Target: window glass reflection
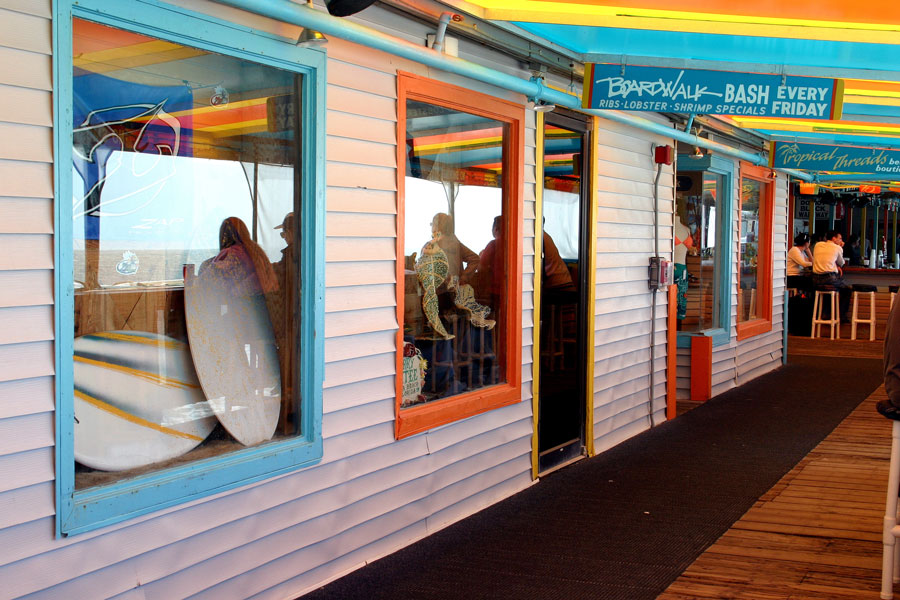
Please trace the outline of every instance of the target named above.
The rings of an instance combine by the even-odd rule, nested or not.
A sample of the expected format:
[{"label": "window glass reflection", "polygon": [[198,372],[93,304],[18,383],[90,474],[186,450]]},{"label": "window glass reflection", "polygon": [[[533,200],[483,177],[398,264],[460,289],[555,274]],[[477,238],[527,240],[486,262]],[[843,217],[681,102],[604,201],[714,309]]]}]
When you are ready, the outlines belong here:
[{"label": "window glass reflection", "polygon": [[677,307],[678,329],[682,331],[700,331],[718,327],[718,295],[717,291],[718,271],[716,256],[718,230],[717,225],[718,215],[717,206],[724,188],[724,176],[710,172],[681,172],[678,177],[678,189],[676,193],[676,212],[674,218],[675,254],[675,282],[678,290]]},{"label": "window glass reflection", "polygon": [[739,323],[759,318],[757,291],[758,287],[758,264],[760,248],[760,217],[765,183],[744,177],[741,186],[740,258],[740,274],[739,281],[737,318]]},{"label": "window glass reflection", "polygon": [[299,356],[299,237],[297,172],[299,99],[297,74],[76,19],[73,23],[73,165],[74,385],[76,488],[83,488],[299,434],[299,401],[295,377]]},{"label": "window glass reflection", "polygon": [[402,407],[412,406],[504,382],[503,364],[505,350],[502,330],[506,304],[507,270],[503,179],[505,124],[498,121],[409,99],[407,103],[406,135],[407,164],[404,206],[405,297],[404,302],[403,394]]}]

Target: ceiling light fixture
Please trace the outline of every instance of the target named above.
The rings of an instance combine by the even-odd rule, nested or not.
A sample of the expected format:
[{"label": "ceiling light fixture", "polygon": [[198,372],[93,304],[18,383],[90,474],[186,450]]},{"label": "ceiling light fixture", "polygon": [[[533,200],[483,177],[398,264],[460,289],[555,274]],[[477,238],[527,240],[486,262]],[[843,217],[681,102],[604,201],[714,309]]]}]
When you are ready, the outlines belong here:
[{"label": "ceiling light fixture", "polygon": [[[307,27],[303,29],[296,43],[297,47],[314,47],[319,46],[328,42],[327,36],[318,31]],[[307,7],[310,9],[315,11],[312,0],[307,0]]]}]

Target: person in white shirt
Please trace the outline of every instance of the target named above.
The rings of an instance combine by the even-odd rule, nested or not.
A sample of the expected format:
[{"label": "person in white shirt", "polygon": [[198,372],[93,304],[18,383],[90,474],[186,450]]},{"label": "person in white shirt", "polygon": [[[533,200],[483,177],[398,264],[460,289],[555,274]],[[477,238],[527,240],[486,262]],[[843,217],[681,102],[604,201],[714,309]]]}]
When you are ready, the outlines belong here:
[{"label": "person in white shirt", "polygon": [[811,277],[812,257],[809,248],[810,242],[810,238],[808,234],[801,232],[794,238],[794,245],[789,251],[787,257],[787,288],[795,288],[802,291],[810,291],[814,288]]},{"label": "person in white shirt", "polygon": [[844,282],[842,275],[842,268],[844,264],[842,235],[838,231],[831,230],[826,233],[825,241],[815,245],[813,255],[813,282],[817,288],[828,286],[836,288],[839,293],[839,298],[841,317],[841,321],[845,323],[849,322],[847,315],[851,294],[851,287]]}]

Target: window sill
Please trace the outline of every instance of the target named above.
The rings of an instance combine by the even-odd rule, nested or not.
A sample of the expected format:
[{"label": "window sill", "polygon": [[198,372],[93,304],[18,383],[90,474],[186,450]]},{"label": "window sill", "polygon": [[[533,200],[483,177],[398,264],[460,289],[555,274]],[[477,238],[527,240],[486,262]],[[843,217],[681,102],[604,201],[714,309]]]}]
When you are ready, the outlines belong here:
[{"label": "window sill", "polygon": [[514,404],[521,400],[521,387],[510,384],[500,384],[468,393],[418,406],[400,410],[396,422],[396,439],[402,439],[444,425],[498,408]]},{"label": "window sill", "polygon": [[[73,535],[97,529],[165,508],[304,468],[319,463],[323,454],[323,443],[321,437],[311,441],[302,437],[291,441],[265,445],[159,472],[151,473],[118,483],[74,492],[70,506],[65,510],[61,531],[65,535]],[[262,459],[271,469],[260,473],[258,463]]]},{"label": "window sill", "polygon": [[753,320],[737,324],[737,340],[742,340],[771,331],[772,327],[771,321],[767,319],[755,319]]},{"label": "window sill", "polygon": [[723,328],[715,328],[694,332],[678,332],[677,337],[677,348],[691,348],[691,338],[698,336],[713,337],[713,347],[725,345],[729,343],[730,339],[729,333]]}]

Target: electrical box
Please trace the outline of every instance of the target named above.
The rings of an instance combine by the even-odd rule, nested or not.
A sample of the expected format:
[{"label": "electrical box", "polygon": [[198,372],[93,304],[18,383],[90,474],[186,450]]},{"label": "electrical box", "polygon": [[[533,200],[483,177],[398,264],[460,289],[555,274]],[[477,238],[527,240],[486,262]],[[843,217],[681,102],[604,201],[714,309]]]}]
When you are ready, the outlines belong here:
[{"label": "electrical box", "polygon": [[654,163],[671,165],[674,161],[675,154],[673,146],[666,145],[664,146],[654,146]]},{"label": "electrical box", "polygon": [[649,289],[656,290],[667,287],[673,283],[674,277],[674,265],[669,261],[661,257],[650,257],[649,274]]}]

